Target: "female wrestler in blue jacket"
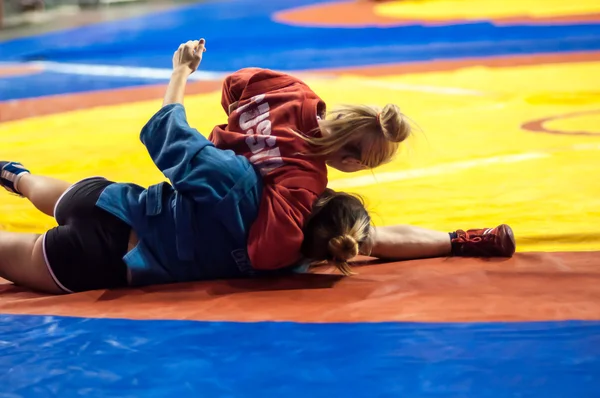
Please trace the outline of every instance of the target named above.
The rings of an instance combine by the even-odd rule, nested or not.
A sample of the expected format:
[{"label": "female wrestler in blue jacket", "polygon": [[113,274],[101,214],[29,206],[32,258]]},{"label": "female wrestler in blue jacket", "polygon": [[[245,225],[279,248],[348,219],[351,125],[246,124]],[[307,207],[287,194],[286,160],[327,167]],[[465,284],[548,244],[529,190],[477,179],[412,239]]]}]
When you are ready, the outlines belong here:
[{"label": "female wrestler in blue jacket", "polygon": [[[56,218],[59,225],[42,235],[0,232],[0,276],[21,285],[51,293],[70,292],[133,285],[133,286],[205,279],[238,277],[253,273],[246,255],[246,238],[248,229],[257,216],[263,182],[247,158],[214,147],[212,143],[188,125],[182,102],[183,95],[174,84],[168,88],[163,106],[142,129],[141,138],[155,164],[169,180],[152,186],[146,189],[135,184],[115,183],[102,178],[90,178],[71,185],[63,181],[29,173],[20,163],[2,162],[1,185],[15,193],[28,198],[41,211]],[[177,67],[196,68],[201,58],[202,50],[187,59],[183,44],[173,58]]]},{"label": "female wrestler in blue jacket", "polygon": [[[247,247],[248,230],[257,217],[264,185],[261,176],[246,157],[236,155],[233,151],[219,149],[188,125],[182,104],[186,77],[198,67],[205,49],[203,40],[185,43],[175,52],[173,60],[175,71],[168,87],[163,106],[142,129],[141,138],[155,164],[169,180],[146,188],[133,184],[112,182],[100,177],[86,179],[73,185],[63,181],[32,174],[18,162],[0,162],[0,184],[9,191],[27,198],[40,210],[56,219],[58,226],[41,235],[0,231],[0,276],[20,285],[51,293],[73,292],[97,289],[249,276],[259,274],[249,261]],[[328,231],[327,235],[312,234],[303,250],[314,254],[314,260],[326,260],[331,238],[343,234],[336,231],[336,225],[355,232],[361,236],[354,240],[357,245],[369,236],[370,220],[362,202],[350,195],[328,192],[326,200],[316,204],[320,214],[311,222],[311,229]],[[324,207],[337,209],[329,214]]]}]

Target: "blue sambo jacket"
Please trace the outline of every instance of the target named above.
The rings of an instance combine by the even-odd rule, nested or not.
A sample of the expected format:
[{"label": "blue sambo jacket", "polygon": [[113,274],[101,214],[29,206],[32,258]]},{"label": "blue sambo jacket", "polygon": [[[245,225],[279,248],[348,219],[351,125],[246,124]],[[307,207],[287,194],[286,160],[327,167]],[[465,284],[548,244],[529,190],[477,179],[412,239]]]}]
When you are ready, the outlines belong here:
[{"label": "blue sambo jacket", "polygon": [[187,124],[184,106],[177,104],[164,106],[142,129],[141,138],[155,164],[170,181],[157,184],[146,189],[137,185],[117,183],[107,187],[98,200],[97,206],[116,216],[131,226],[138,236],[140,243],[124,257],[129,273],[129,278],[131,286],[221,278],[230,278],[252,275],[253,271],[247,254],[246,243],[249,228],[257,216],[262,190],[262,179],[246,157],[235,155],[232,151],[216,149],[212,143]]}]

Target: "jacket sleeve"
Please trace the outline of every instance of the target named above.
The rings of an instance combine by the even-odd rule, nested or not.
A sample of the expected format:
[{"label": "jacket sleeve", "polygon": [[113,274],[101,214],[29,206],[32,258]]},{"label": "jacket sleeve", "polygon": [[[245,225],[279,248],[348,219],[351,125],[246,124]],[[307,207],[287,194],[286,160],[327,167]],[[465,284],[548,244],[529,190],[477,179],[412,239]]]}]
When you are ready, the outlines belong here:
[{"label": "jacket sleeve", "polygon": [[240,100],[244,90],[248,84],[252,76],[253,76],[262,69],[259,68],[244,68],[226,77],[223,83],[221,104],[227,115],[230,115],[230,106]]},{"label": "jacket sleeve", "polygon": [[250,167],[244,158],[236,155],[231,151],[218,149],[195,129],[191,128],[187,122],[184,107],[180,104],[173,104],[164,107],[150,120],[142,130],[140,138],[158,169],[167,177],[175,189],[183,193],[188,193],[197,200],[201,200],[207,197],[224,192],[231,186],[231,181],[235,180]]},{"label": "jacket sleeve", "polygon": [[288,188],[277,185],[267,185],[264,189],[258,216],[250,229],[248,241],[248,252],[253,267],[258,270],[273,270],[293,265],[301,258],[300,251],[303,240],[303,231],[304,223],[311,211],[312,205],[317,198],[315,194],[305,189],[299,188]]}]

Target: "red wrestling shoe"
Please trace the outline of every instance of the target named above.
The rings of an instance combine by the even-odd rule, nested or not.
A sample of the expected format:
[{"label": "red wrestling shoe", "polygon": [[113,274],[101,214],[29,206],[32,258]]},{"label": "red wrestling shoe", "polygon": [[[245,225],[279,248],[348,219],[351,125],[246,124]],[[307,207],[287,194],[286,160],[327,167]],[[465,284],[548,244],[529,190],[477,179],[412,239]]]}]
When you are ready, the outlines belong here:
[{"label": "red wrestling shoe", "polygon": [[515,252],[516,245],[512,229],[507,224],[503,224],[495,228],[481,229],[472,229],[467,231],[459,230],[455,232],[457,237],[452,240],[452,254],[456,256],[471,257],[511,257]]}]

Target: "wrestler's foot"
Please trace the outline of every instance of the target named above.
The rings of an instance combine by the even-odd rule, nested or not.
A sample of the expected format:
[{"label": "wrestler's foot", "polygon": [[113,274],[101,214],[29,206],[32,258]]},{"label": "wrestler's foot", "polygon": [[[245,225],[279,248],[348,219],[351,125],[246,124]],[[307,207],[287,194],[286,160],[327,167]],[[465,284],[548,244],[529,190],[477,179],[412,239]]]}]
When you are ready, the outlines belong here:
[{"label": "wrestler's foot", "polygon": [[495,228],[481,229],[472,229],[467,231],[459,230],[455,232],[457,237],[452,240],[452,254],[456,256],[471,257],[511,257],[515,252],[516,245],[512,229],[507,224],[503,224]]},{"label": "wrestler's foot", "polygon": [[19,179],[26,173],[30,173],[21,163],[15,162],[0,161],[0,185],[10,192],[18,195],[23,196],[21,192],[19,192],[17,188]]}]

